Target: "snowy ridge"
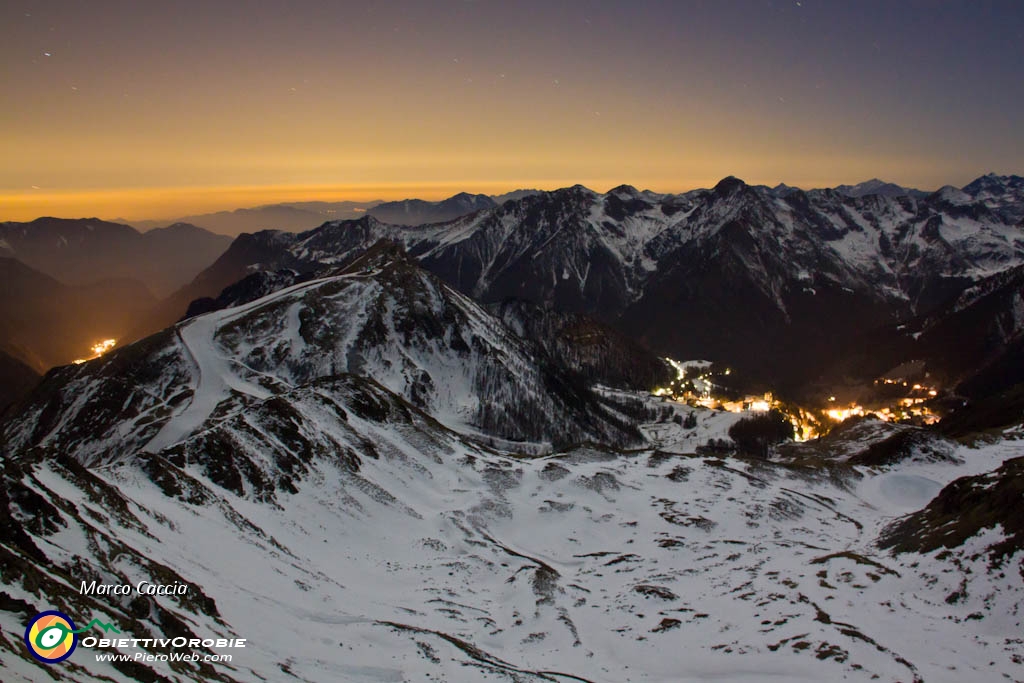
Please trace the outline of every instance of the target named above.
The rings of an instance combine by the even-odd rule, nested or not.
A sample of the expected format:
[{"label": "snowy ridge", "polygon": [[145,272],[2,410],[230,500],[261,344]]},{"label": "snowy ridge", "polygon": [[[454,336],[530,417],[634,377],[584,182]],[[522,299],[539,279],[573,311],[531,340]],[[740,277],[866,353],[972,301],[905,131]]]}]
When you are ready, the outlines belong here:
[{"label": "snowy ridge", "polygon": [[370,377],[454,429],[508,441],[530,442],[530,452],[560,444],[590,441],[622,446],[639,444],[643,437],[632,427],[612,421],[585,387],[576,386],[537,356],[538,352],[472,301],[417,268],[398,253],[370,266],[297,284],[242,305],[192,318],[162,333],[93,362],[57,370],[26,407],[23,417],[5,427],[11,450],[37,446],[59,448],[88,465],[112,462],[143,450],[157,453],[241,410],[248,398],[264,399],[320,378],[349,373]]},{"label": "snowy ridge", "polygon": [[218,406],[232,392],[259,398],[270,398],[270,392],[236,372],[237,362],[226,357],[223,349],[219,349],[214,342],[214,334],[218,328],[271,301],[291,298],[295,294],[322,284],[322,280],[289,287],[250,304],[189,320],[175,330],[188,356],[195,367],[196,381],[187,407],[168,421],[145,447],[148,452],[156,452],[181,440],[192,433],[206,421]]}]

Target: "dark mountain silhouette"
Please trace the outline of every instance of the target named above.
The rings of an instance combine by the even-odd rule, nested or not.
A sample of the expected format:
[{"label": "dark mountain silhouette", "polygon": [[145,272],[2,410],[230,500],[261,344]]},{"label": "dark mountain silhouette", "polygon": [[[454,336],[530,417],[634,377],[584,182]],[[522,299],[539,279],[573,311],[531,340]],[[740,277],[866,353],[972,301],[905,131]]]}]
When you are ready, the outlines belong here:
[{"label": "dark mountain silhouette", "polygon": [[369,209],[368,213],[382,222],[399,225],[418,225],[448,221],[480,210],[492,208],[497,205],[494,199],[486,195],[478,194],[459,193],[449,198],[435,202],[417,199],[409,199],[393,202],[385,202]]},{"label": "dark mountain silhouette", "polygon": [[498,206],[507,202],[520,199],[540,193],[540,190],[532,189],[520,189],[497,195],[491,195],[491,198]]},{"label": "dark mountain silhouette", "polygon": [[73,287],[111,279],[132,279],[141,282],[158,296],[168,294],[189,281],[210,264],[230,245],[230,239],[189,224],[177,224],[142,234],[130,226],[93,219],[40,218],[26,223],[0,223],[0,242],[6,249],[6,254]]},{"label": "dark mountain silhouette", "polygon": [[40,375],[23,362],[0,350],[0,417],[14,403],[19,399],[28,394],[40,379]]},{"label": "dark mountain silhouette", "polygon": [[106,280],[86,286],[70,287],[13,259],[0,258],[0,290],[5,293],[0,299],[0,348],[38,372],[91,355],[90,347],[97,342],[109,338],[124,340],[140,315],[156,304],[155,300],[144,286],[133,280]]},{"label": "dark mountain silhouette", "polygon": [[[1017,351],[1024,342],[1024,266],[1019,266],[978,281],[918,324],[916,353],[921,357],[929,359],[929,370],[949,384],[967,381],[968,386],[986,384],[975,374],[991,365],[1000,370],[987,372],[993,381],[985,393],[1004,390],[1014,383],[1024,381],[1020,368],[1024,368],[1024,361]],[[1011,371],[1015,358],[1019,369]]]}]

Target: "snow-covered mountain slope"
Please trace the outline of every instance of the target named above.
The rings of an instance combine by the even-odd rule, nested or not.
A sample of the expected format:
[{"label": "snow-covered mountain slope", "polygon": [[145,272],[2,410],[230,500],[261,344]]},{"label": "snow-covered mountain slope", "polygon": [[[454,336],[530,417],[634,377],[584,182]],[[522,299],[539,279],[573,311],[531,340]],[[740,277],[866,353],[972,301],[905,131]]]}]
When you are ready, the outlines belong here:
[{"label": "snow-covered mountain slope", "polygon": [[990,173],[977,179],[963,188],[964,192],[977,201],[983,202],[1011,221],[1015,221],[1019,224],[1024,218],[1024,178],[1013,175],[1002,176]]},{"label": "snow-covered mountain slope", "polygon": [[[903,552],[929,553],[941,548],[955,552],[961,561],[971,561],[971,555],[978,555],[989,561],[989,569],[1006,567],[1008,571],[1017,571],[1024,579],[1024,563],[1014,561],[1024,544],[1024,508],[1019,504],[1024,496],[1024,457],[1015,457],[994,471],[958,479],[947,486],[924,508],[890,525],[885,532],[880,546]],[[975,540],[984,532],[989,544],[980,546]]]},{"label": "snow-covered mountain slope", "polygon": [[[0,502],[0,679],[32,681],[44,674],[20,641],[28,619],[46,608],[114,624],[129,637],[245,638],[249,643],[226,662],[99,662],[86,647],[50,673],[70,680],[301,681],[499,680],[542,681],[833,680],[923,681],[1016,676],[1022,656],[1024,581],[1016,515],[987,514],[1018,494],[1019,427],[972,449],[920,429],[866,420],[848,425],[820,441],[781,449],[775,462],[699,454],[741,417],[581,383],[581,368],[610,363],[629,345],[583,323],[576,348],[524,341],[523,336],[561,334],[579,319],[531,317],[529,306],[495,307],[516,329],[412,262],[398,245],[383,243],[326,258],[330,232],[278,236],[295,272],[276,281],[257,278],[216,309],[86,364],[54,370],[3,425]],[[767,263],[767,279],[746,278],[747,289],[770,285],[781,261],[758,242],[754,225],[764,205],[754,202],[726,219],[735,242],[708,240],[729,252],[728,264]],[[187,594],[158,596],[82,596],[80,582],[184,584]],[[737,181],[718,188],[723,212],[731,195],[751,191]],[[622,189],[617,192],[647,205],[651,196]],[[691,218],[713,235],[715,217]],[[362,220],[366,240],[381,224]],[[584,203],[590,195],[578,187],[567,194]],[[591,332],[606,339],[588,349]],[[964,500],[960,517],[947,507]]]},{"label": "snow-covered mountain slope", "polygon": [[90,363],[56,369],[30,397],[18,420],[7,425],[4,434],[12,450],[41,446],[58,448],[89,465],[119,460],[140,450],[159,452],[243,409],[248,401],[266,399],[320,378],[349,372],[371,377],[453,428],[478,433],[480,437],[532,443],[532,449],[590,441],[619,446],[639,445],[640,433],[603,407],[587,388],[465,296],[456,292],[406,259],[402,251],[382,244],[342,272],[296,284],[246,304],[200,316]]},{"label": "snow-covered mountain slope", "polygon": [[1012,191],[1012,177],[1001,182],[1006,192],[945,190],[924,197],[870,193],[852,196],[833,190],[779,192],[728,177],[712,189],[665,196],[622,185],[603,195],[579,186],[529,196],[446,223],[407,228],[382,223],[369,216],[356,221],[333,222],[302,234],[262,233],[249,237],[208,271],[212,280],[230,263],[234,273],[287,268],[306,273],[350,258],[384,237],[402,243],[423,266],[463,292],[486,304],[520,299],[612,323],[663,355],[749,362],[752,370],[771,379],[802,373],[797,381],[813,377],[849,347],[864,343],[860,334],[915,315],[927,313],[976,281],[1024,263],[1024,232],[1012,212],[1024,204]]},{"label": "snow-covered mountain slope", "polygon": [[184,317],[189,318],[206,313],[241,305],[312,278],[311,274],[300,274],[294,270],[282,269],[276,271],[258,270],[226,287],[215,297],[202,297],[191,302]]},{"label": "snow-covered mountain slope", "polygon": [[[247,239],[236,251],[253,249],[252,243],[273,242],[274,248],[261,251],[262,261],[250,264],[254,268],[294,267],[297,262],[307,269],[338,262],[384,238],[402,242],[422,264],[462,291],[487,303],[512,297],[555,302],[572,309],[618,311],[640,292],[636,288],[656,263],[640,254],[644,242],[668,224],[666,213],[683,199],[667,198],[665,207],[652,200],[658,196],[623,187],[601,196],[581,186],[556,191],[527,196],[491,209],[445,223],[408,228],[385,224],[370,216],[354,221],[328,223],[315,230],[286,238],[279,233],[260,233]],[[230,251],[222,260],[234,262]],[[215,263],[210,272],[222,269]]]},{"label": "snow-covered mountain slope", "polygon": [[[892,555],[875,544],[893,519],[922,507],[954,478],[985,473],[1019,452],[1019,442],[1004,441],[973,449],[955,445],[946,458],[899,457],[886,466],[869,467],[811,452],[773,463],[651,450],[628,453],[583,448],[531,460],[493,451],[464,440],[375,382],[346,375],[309,383],[267,399],[244,397],[246,408],[165,451],[87,470],[57,450],[39,450],[4,459],[0,492],[4,598],[0,605],[0,660],[4,681],[35,681],[43,674],[19,641],[28,617],[47,607],[116,624],[127,637],[246,637],[230,664],[146,663],[118,670],[81,648],[66,664],[46,669],[66,680],[200,680],[401,681],[687,681],[834,680],[869,681],[999,680],[1019,673],[1024,577],[1011,569],[1024,560],[1019,547],[990,567],[987,554],[949,554],[928,547]],[[186,596],[82,598],[76,587],[82,579],[104,582],[181,581],[192,587]],[[983,524],[963,542],[965,552],[1002,539],[1002,533]],[[706,435],[724,425],[719,414],[699,409],[698,431]],[[863,448],[890,434],[882,424],[875,435],[857,434],[854,440]]]},{"label": "snow-covered mountain slope", "polygon": [[[965,290],[957,297],[913,325],[919,357],[928,358],[928,370],[949,385],[962,383],[961,392],[967,395],[987,395],[1007,388],[1024,380],[1024,361],[1019,354],[1024,341],[1024,267],[1016,267],[980,281]],[[987,380],[979,381],[978,373],[990,375]]]},{"label": "snow-covered mountain slope", "polygon": [[[1013,194],[1020,178],[980,178],[953,197],[942,190],[922,199],[866,192],[854,197],[836,190],[791,191],[781,195],[765,187],[752,187],[730,177],[711,190],[698,190],[682,195],[661,195],[622,185],[602,195],[580,186],[529,196],[447,223],[402,229],[368,218],[324,224],[318,229],[285,238],[279,233],[259,233],[239,248],[252,249],[250,242],[272,241],[274,248],[261,255],[272,263],[252,262],[252,266],[290,267],[294,264],[330,263],[383,237],[404,243],[428,268],[467,293],[489,302],[514,297],[560,302],[609,316],[643,295],[646,278],[675,259],[680,249],[690,248],[740,224],[758,244],[769,245],[792,265],[782,276],[803,281],[810,287],[822,279],[917,305],[930,285],[921,279],[975,279],[1024,261],[1024,238],[1015,220],[1008,220],[1004,204],[1024,209],[1024,198]],[[769,295],[779,288],[762,264],[748,263]]]}]

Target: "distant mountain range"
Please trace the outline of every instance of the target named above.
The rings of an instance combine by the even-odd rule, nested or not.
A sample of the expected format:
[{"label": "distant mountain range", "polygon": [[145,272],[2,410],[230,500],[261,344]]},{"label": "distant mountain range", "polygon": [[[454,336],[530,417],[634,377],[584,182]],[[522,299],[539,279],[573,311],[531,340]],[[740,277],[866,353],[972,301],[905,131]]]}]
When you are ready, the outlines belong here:
[{"label": "distant mountain range", "polygon": [[166,226],[170,223],[187,223],[199,226],[216,233],[233,237],[243,233],[271,229],[290,231],[308,230],[329,220],[356,218],[362,215],[370,208],[381,202],[377,200],[368,202],[292,202],[185,216],[172,220],[159,220],[117,221],[128,223],[143,231],[149,231]]},{"label": "distant mountain range", "polygon": [[[175,223],[186,223],[199,226],[216,233],[231,236],[271,229],[289,232],[303,232],[314,228],[326,221],[353,219],[369,214],[386,223],[412,226],[449,221],[471,213],[537,194],[542,191],[531,189],[521,189],[498,195],[471,194],[463,192],[442,200],[434,201],[412,198],[396,201],[291,202],[186,216],[171,220],[144,220],[130,221],[117,218],[115,222],[129,224],[142,231],[149,231]],[[858,197],[873,194],[888,196],[912,196],[921,198],[930,193],[875,179],[855,185],[839,185],[835,191],[848,196]],[[781,184],[772,189],[779,195],[798,189]]]},{"label": "distant mountain range", "polygon": [[[830,189],[840,194],[851,197],[861,197],[869,195],[878,195],[890,197],[910,196],[920,199],[926,197],[930,192],[902,186],[875,178],[855,185],[842,184]],[[774,194],[781,197],[797,191],[804,191],[799,188],[781,183],[773,187],[758,186],[762,189],[768,189]]]},{"label": "distant mountain range", "polygon": [[[971,284],[1022,262],[1021,221],[1024,214],[1020,177],[988,175],[960,188],[946,187],[929,194],[876,180],[829,190],[752,186],[729,177],[712,189],[667,196],[622,185],[602,195],[581,186],[548,192],[524,190],[499,198],[463,193],[437,203],[414,200],[378,204],[355,220],[331,221],[301,233],[274,230],[242,235],[224,252],[226,238],[183,224],[141,234],[126,226],[99,221],[43,219],[27,224],[5,223],[1,248],[77,282],[117,273],[147,277],[160,294],[177,278],[178,288],[137,318],[129,339],[152,333],[178,320],[195,300],[205,300],[193,313],[238,297],[221,291],[245,279],[241,292],[269,292],[308,273],[353,257],[384,237],[402,245],[421,265],[462,291],[489,305],[516,299],[610,324],[662,355],[714,358],[737,364],[768,381],[801,385],[824,373],[837,358],[851,358],[870,371],[919,345],[895,325],[930,312]],[[870,363],[855,353],[878,333],[886,335],[885,353],[873,355]],[[289,210],[320,211],[331,204],[290,205]]]},{"label": "distant mountain range", "polygon": [[[1024,238],[1018,216],[1024,201],[1017,178],[988,176],[961,190],[946,188],[926,196],[754,187],[729,177],[712,189],[667,196],[622,186],[601,195],[581,186],[535,194],[449,221],[413,229],[383,223],[370,215],[355,221],[330,222],[305,233],[262,232],[239,240],[199,278],[216,284],[234,282],[256,270],[308,272],[344,260],[384,238],[401,243],[423,266],[468,295],[488,304],[517,298],[563,311],[585,314],[615,325],[664,356],[713,358],[731,362],[773,382],[794,386],[814,379],[838,359],[865,345],[865,332],[894,327],[900,321],[931,311],[972,284],[1024,262]],[[878,353],[871,365],[880,364],[895,360]]]},{"label": "distant mountain range", "polygon": [[883,181],[876,178],[854,185],[840,185],[833,189],[837,192],[852,197],[861,197],[872,194],[890,197],[910,196],[921,199],[927,196],[929,192],[916,189],[903,187],[896,184]]},{"label": "distant mountain range", "polygon": [[148,231],[174,223],[190,223],[220,234],[231,236],[271,229],[299,232],[314,228],[326,221],[358,218],[366,214],[374,215],[384,222],[406,225],[417,225],[448,220],[485,208],[491,207],[538,192],[534,190],[520,189],[505,194],[492,196],[477,194],[459,193],[444,200],[434,201],[415,199],[387,202],[376,200],[365,202],[323,202],[317,201],[284,203],[181,217],[172,221],[162,220],[116,221],[129,224],[143,231]]},{"label": "distant mountain range", "polygon": [[112,279],[130,279],[138,281],[158,296],[165,296],[189,281],[227,249],[232,239],[188,224],[180,223],[142,233],[130,226],[92,218],[84,219],[40,218],[30,222],[0,222],[0,256],[13,258],[66,284],[76,286]]}]

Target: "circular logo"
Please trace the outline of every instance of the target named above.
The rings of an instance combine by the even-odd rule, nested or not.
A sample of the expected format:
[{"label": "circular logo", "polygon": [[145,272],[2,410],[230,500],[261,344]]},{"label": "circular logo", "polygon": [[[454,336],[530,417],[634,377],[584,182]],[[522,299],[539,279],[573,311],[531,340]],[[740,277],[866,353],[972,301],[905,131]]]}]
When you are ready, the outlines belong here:
[{"label": "circular logo", "polygon": [[77,637],[75,633],[75,626],[71,618],[59,611],[51,610],[39,614],[31,620],[25,630],[24,641],[30,652],[37,660],[49,664],[60,662],[68,658],[73,652],[77,645]]}]

